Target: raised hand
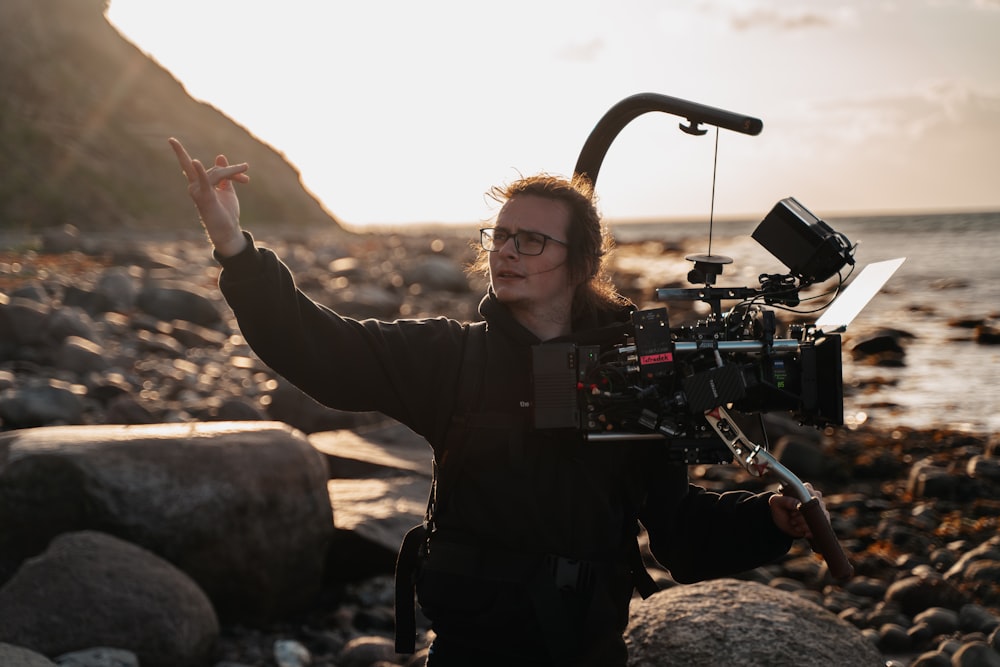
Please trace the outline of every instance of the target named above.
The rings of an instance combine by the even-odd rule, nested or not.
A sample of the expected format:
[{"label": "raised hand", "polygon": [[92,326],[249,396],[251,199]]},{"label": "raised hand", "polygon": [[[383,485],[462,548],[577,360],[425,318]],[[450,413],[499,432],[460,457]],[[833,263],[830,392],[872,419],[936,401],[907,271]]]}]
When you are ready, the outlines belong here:
[{"label": "raised hand", "polygon": [[217,156],[213,167],[206,169],[198,159],[192,159],[182,144],[175,138],[170,138],[169,142],[188,181],[188,191],[198,211],[202,223],[212,243],[219,255],[226,257],[237,254],[245,248],[246,241],[239,223],[240,209],[233,182],[246,183],[250,180],[246,172],[250,166],[246,163],[230,165],[224,155]]}]

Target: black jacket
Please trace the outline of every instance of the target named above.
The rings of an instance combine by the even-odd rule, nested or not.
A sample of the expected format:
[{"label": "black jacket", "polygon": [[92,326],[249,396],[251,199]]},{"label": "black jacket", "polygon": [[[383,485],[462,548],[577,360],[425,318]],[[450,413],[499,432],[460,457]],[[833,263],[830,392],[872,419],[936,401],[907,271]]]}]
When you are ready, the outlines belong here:
[{"label": "black jacket", "polygon": [[[682,583],[745,571],[785,554],[792,541],[771,522],[766,494],[712,493],[688,483],[686,466],[668,462],[663,442],[591,443],[574,431],[541,431],[531,428],[531,347],[542,342],[517,322],[491,294],[479,306],[486,325],[486,362],[477,414],[455,468],[450,471],[446,505],[438,508],[434,519],[444,539],[510,557],[479,559],[491,563],[474,572],[428,572],[418,585],[421,603],[436,628],[441,651],[476,648],[479,657],[485,642],[520,637],[525,651],[537,652],[546,632],[531,602],[530,585],[511,585],[511,572],[490,573],[508,563],[516,572],[521,554],[554,555],[570,562],[615,563],[634,541],[639,521],[648,530],[652,554]],[[220,286],[248,343],[266,364],[319,402],[341,410],[378,411],[401,422],[429,440],[437,461],[446,465],[445,438],[461,387],[461,347],[466,324],[446,318],[386,322],[345,318],[316,303],[296,288],[291,274],[271,251],[251,245],[242,254],[224,260]],[[594,664],[624,664],[623,633],[633,586],[615,573],[587,593],[573,626],[583,654],[600,656]],[[604,600],[604,609],[593,610],[594,598]]]}]

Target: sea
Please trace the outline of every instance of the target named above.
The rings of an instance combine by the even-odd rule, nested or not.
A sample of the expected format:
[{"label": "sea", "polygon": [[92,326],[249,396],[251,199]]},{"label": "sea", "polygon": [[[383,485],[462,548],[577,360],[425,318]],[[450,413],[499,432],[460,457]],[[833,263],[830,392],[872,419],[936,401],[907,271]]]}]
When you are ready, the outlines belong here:
[{"label": "sea", "polygon": [[[844,336],[845,425],[868,424],[886,429],[898,426],[922,429],[947,428],[982,434],[1000,434],[1000,345],[977,343],[968,322],[982,321],[1000,331],[1000,212],[955,213],[827,218],[824,222],[856,245],[854,277],[869,263],[905,257],[903,264],[849,326]],[[678,244],[693,252],[726,255],[734,260],[716,280],[716,286],[757,286],[760,273],[783,273],[786,267],[750,236],[760,220],[705,222],[610,222],[610,230],[619,244],[648,242],[653,249],[658,241],[669,247]],[[875,366],[853,362],[849,350],[851,343],[884,329],[902,332],[905,354],[902,366]],[[646,256],[643,269],[651,275],[678,275],[676,253],[667,261],[659,267],[655,255]]]}]

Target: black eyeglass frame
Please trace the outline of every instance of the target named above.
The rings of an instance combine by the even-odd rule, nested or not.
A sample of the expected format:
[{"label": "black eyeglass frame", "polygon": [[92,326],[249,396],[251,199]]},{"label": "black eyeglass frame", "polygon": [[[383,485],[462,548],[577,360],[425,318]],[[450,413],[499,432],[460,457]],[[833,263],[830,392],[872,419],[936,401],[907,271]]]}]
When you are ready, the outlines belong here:
[{"label": "black eyeglass frame", "polygon": [[[541,255],[544,251],[548,241],[552,241],[568,248],[568,243],[555,238],[543,233],[529,230],[523,230],[512,234],[496,227],[480,228],[480,244],[483,249],[488,252],[497,252],[505,244],[508,239],[513,239],[516,251],[521,255],[530,256],[536,256]],[[521,250],[519,236],[523,234],[528,234],[538,236],[543,239],[541,247],[537,253],[527,252]],[[498,231],[506,235],[506,238],[499,244],[495,243],[494,234]]]}]

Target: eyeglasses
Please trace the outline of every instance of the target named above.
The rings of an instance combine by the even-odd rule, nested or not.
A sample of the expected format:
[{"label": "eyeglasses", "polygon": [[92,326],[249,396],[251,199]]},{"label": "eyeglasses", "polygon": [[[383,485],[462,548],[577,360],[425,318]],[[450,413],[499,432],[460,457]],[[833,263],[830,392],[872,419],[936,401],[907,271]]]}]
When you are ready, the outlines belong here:
[{"label": "eyeglasses", "polygon": [[547,241],[552,241],[564,246],[569,244],[542,233],[530,231],[522,231],[512,234],[504,229],[494,227],[480,229],[481,237],[480,242],[483,249],[489,252],[495,252],[504,246],[509,239],[513,239],[516,251],[521,255],[536,256],[543,252]]}]

